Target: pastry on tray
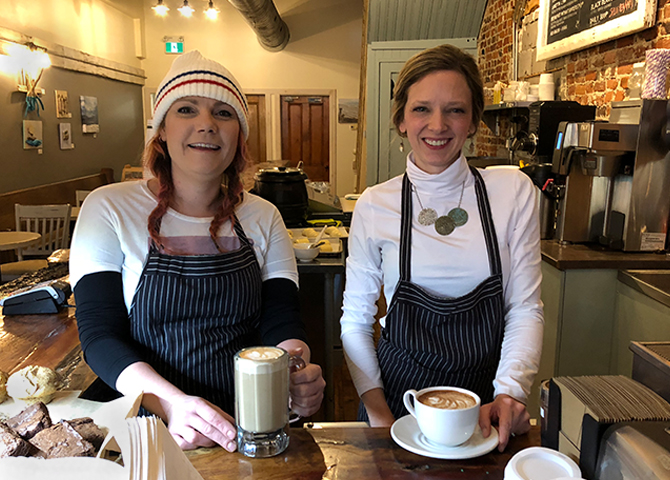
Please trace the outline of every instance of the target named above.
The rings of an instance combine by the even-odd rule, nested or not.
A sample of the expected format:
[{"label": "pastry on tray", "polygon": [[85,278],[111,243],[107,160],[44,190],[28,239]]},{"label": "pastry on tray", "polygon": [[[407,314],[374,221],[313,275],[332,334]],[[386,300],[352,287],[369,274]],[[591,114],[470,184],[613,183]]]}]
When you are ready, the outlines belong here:
[{"label": "pastry on tray", "polygon": [[0,458],[12,456],[29,456],[33,449],[30,443],[24,439],[8,426],[2,422],[0,422]]},{"label": "pastry on tray", "polygon": [[84,439],[92,444],[97,452],[99,450],[106,436],[105,432],[95,424],[92,418],[88,417],[84,417],[75,419],[64,421],[74,428]]},{"label": "pastry on tray", "polygon": [[50,427],[52,423],[48,410],[45,404],[41,402],[36,402],[25,409],[17,415],[7,420],[7,425],[11,428],[23,438],[29,440],[41,431]]},{"label": "pastry on tray", "polygon": [[58,377],[55,371],[49,368],[40,366],[33,365],[24,368],[12,374],[7,381],[7,392],[14,400],[18,400],[30,404],[40,402],[47,404],[52,400],[57,389]]},{"label": "pastry on tray", "polygon": [[8,398],[6,386],[6,383],[8,379],[8,375],[4,372],[0,370],[0,403],[2,403]]},{"label": "pastry on tray", "polygon": [[81,436],[67,421],[52,425],[50,428],[43,430],[34,436],[30,441],[33,445],[46,454],[47,458],[95,456],[95,447]]}]

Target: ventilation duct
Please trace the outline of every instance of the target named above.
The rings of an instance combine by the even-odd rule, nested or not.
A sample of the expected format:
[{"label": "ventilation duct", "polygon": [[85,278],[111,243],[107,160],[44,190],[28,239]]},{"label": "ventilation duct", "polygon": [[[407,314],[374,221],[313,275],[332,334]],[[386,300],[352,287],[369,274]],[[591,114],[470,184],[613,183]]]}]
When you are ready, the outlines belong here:
[{"label": "ventilation duct", "polygon": [[273,0],[228,0],[240,12],[256,33],[260,44],[266,49],[270,51],[280,51],[285,48],[290,38],[290,34],[287,26],[280,16],[274,4]]}]

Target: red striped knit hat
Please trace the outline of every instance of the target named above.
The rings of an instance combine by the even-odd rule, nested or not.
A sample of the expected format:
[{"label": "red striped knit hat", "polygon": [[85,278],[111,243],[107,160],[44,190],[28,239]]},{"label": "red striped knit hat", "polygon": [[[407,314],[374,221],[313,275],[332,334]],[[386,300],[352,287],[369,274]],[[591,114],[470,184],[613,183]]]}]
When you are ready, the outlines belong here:
[{"label": "red striped knit hat", "polygon": [[189,96],[198,96],[221,101],[226,103],[233,107],[236,111],[245,140],[248,136],[248,108],[245,96],[238,82],[227,69],[215,61],[204,58],[198,51],[194,50],[179,57],[174,61],[169,71],[160,84],[156,96],[153,118],[153,130],[157,133],[166,114],[172,104],[178,99]]}]

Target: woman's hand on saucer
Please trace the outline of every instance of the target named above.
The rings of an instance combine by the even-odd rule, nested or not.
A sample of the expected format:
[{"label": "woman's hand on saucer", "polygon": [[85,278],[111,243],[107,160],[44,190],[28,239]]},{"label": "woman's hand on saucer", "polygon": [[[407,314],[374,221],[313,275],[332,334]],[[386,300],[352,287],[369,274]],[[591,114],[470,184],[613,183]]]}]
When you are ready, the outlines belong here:
[{"label": "woman's hand on saucer", "polygon": [[201,447],[212,447],[218,444],[231,453],[236,450],[236,428],[234,419],[218,407],[202,398],[193,396],[184,395],[170,401],[169,406],[163,405],[168,422],[168,430],[182,450],[189,450]]},{"label": "woman's hand on saucer", "polygon": [[506,448],[510,435],[527,433],[530,428],[530,416],[524,404],[505,394],[499,394],[492,403],[483,405],[480,410],[480,417],[479,422],[483,437],[486,438],[491,434],[491,424],[497,424],[499,440],[498,450],[502,452]]}]

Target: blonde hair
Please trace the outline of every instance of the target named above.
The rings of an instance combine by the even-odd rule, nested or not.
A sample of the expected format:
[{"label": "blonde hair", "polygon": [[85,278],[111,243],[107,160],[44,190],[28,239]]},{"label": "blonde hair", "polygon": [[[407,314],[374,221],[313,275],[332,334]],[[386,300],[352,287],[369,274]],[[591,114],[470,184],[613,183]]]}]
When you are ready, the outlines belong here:
[{"label": "blonde hair", "polygon": [[474,58],[457,47],[446,44],[425,50],[416,54],[406,62],[401,71],[393,91],[392,121],[398,134],[402,137],[407,136],[398,129],[400,125],[404,120],[404,110],[407,102],[409,88],[430,73],[444,70],[457,72],[463,75],[471,93],[472,99],[472,121],[474,128],[472,136],[476,133],[483,114],[484,102],[483,82],[476,62]]}]

